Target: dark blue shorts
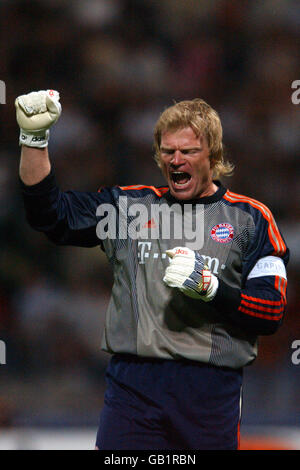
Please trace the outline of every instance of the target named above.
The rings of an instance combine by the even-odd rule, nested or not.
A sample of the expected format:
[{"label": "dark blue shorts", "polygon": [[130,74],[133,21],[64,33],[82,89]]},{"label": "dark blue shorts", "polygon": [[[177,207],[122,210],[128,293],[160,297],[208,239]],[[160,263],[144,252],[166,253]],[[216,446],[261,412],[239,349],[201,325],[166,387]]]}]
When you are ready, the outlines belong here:
[{"label": "dark blue shorts", "polygon": [[140,358],[128,355],[114,355],[108,367],[106,376],[107,386],[96,443],[99,450],[189,450],[238,449],[239,439],[240,402],[242,379],[242,370],[215,367],[198,362],[181,360],[181,361]]}]

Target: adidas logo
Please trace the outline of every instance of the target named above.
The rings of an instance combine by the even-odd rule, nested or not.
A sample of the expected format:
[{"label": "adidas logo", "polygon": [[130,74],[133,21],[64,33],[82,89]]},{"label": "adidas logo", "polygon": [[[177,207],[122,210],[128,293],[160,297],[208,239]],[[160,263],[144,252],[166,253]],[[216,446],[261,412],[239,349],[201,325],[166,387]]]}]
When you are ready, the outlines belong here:
[{"label": "adidas logo", "polygon": [[148,222],[144,224],[142,228],[157,228],[157,224],[156,224],[154,219],[152,217]]}]

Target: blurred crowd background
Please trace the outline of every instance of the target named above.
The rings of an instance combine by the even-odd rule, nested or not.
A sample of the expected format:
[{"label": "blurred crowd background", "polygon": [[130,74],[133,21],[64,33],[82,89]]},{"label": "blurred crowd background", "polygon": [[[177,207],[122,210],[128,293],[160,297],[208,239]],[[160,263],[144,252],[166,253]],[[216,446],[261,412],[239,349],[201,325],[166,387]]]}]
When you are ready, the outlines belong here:
[{"label": "blurred crowd background", "polygon": [[7,365],[0,365],[0,427],[39,426],[97,426],[105,388],[104,373],[109,357],[100,350],[100,341],[113,275],[104,254],[99,248],[88,249],[54,246],[42,235],[31,230],[25,220],[18,180],[18,129],[15,120],[14,101],[17,96],[33,90],[52,88],[60,91],[63,111],[60,121],[52,130],[49,148],[59,184],[62,188],[95,191],[102,186],[137,184],[164,185],[153,158],[152,138],[154,125],[160,112],[175,101],[201,97],[218,110],[222,120],[227,157],[236,167],[234,176],[223,181],[231,190],[256,198],[270,207],[291,250],[289,269],[288,308],[283,327],[273,336],[261,337],[258,360],[245,371],[243,424],[300,425],[300,366],[292,363],[292,342],[300,337],[299,305],[300,257],[300,178],[300,106],[292,103],[292,82],[300,78],[299,49],[300,11],[298,0],[225,1],[221,0],[48,0],[30,1],[0,0],[0,79],[6,83],[6,105],[0,105],[0,235],[2,247],[0,254],[0,339],[6,342]]}]

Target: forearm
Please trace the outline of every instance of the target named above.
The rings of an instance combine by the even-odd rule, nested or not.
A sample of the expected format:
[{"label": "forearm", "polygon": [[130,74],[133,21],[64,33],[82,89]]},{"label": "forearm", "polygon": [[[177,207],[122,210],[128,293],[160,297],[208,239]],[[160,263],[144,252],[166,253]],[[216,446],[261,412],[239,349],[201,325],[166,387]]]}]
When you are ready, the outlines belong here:
[{"label": "forearm", "polygon": [[22,145],[21,156],[20,160],[19,173],[21,179],[24,184],[30,186],[38,183],[44,179],[50,172],[51,168],[50,160],[49,159],[48,148],[41,148],[29,147]]},{"label": "forearm", "polygon": [[247,286],[242,289],[233,288],[227,285],[224,281],[220,281],[218,291],[211,303],[228,321],[238,325],[243,329],[258,335],[267,335],[275,333],[282,322],[286,302],[285,295],[282,295],[274,286],[276,280],[274,276],[255,278],[247,282]]}]

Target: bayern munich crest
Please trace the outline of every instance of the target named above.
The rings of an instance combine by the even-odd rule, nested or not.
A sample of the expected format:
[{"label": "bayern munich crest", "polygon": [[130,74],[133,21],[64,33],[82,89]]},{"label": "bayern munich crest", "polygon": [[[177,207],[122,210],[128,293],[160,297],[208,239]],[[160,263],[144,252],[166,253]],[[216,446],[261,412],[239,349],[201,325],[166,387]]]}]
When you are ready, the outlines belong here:
[{"label": "bayern munich crest", "polygon": [[232,225],[227,223],[222,223],[215,225],[211,230],[211,238],[217,242],[222,243],[226,243],[230,242],[233,238],[234,234],[234,230]]}]

